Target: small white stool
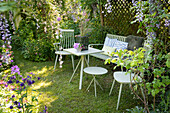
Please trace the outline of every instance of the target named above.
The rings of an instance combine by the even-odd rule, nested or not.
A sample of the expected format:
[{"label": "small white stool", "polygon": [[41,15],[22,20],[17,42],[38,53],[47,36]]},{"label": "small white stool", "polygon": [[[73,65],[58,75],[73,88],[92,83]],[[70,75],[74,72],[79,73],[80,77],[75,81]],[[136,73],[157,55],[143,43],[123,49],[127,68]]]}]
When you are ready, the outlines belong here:
[{"label": "small white stool", "polygon": [[95,97],[97,96],[96,91],[96,84],[99,85],[102,90],[103,90],[103,89],[96,79],[96,75],[102,75],[107,73],[109,71],[107,69],[100,67],[88,67],[84,69],[84,72],[88,74],[90,74],[94,77],[93,78],[90,83],[86,90],[88,90],[94,80]]}]

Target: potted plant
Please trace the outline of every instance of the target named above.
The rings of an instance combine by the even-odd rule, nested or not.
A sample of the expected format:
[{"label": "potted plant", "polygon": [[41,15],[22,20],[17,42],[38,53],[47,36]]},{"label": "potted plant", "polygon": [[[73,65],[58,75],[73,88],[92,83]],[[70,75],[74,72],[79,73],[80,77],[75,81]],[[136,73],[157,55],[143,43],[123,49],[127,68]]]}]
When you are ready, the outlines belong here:
[{"label": "potted plant", "polygon": [[79,35],[74,36],[76,37],[76,43],[79,43],[83,45],[82,50],[83,51],[84,50],[88,50],[89,38],[91,30],[90,25],[91,27],[90,23],[90,19],[88,19],[88,15],[85,13],[84,12],[81,16],[80,22],[79,23],[80,35]]}]

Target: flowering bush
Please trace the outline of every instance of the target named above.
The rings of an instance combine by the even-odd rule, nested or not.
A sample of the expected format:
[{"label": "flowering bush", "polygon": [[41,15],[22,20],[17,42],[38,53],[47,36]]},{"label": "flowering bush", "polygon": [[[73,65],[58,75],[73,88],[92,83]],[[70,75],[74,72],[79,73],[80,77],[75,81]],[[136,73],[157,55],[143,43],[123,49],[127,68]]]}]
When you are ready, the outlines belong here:
[{"label": "flowering bush", "polygon": [[33,95],[33,92],[35,92],[35,90],[31,89],[31,86],[33,86],[37,80],[40,80],[40,77],[36,77],[33,73],[27,73],[26,77],[23,75],[21,75],[19,67],[16,65],[14,66],[12,66],[10,70],[8,72],[4,73],[1,72],[0,75],[1,79],[0,77],[0,106],[1,106],[0,110],[4,112],[8,112],[12,113],[21,112],[25,113],[25,112],[29,113],[37,109],[38,107],[38,100],[37,95]]},{"label": "flowering bush", "polygon": [[8,20],[6,18],[2,13],[0,16],[0,36],[2,39],[0,41],[0,71],[4,70],[10,67],[13,63],[13,58],[12,54],[13,52],[11,50],[12,46],[11,45],[11,36],[9,28]]}]

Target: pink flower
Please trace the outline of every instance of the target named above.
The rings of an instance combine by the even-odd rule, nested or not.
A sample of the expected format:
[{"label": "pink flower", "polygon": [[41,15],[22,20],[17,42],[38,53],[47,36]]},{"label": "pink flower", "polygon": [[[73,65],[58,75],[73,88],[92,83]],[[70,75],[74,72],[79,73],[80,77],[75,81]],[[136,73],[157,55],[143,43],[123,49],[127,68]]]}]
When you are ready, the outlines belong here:
[{"label": "pink flower", "polygon": [[57,21],[60,21],[61,19],[61,17],[57,17]]},{"label": "pink flower", "polygon": [[73,47],[76,49],[79,47],[80,43],[74,43]]}]

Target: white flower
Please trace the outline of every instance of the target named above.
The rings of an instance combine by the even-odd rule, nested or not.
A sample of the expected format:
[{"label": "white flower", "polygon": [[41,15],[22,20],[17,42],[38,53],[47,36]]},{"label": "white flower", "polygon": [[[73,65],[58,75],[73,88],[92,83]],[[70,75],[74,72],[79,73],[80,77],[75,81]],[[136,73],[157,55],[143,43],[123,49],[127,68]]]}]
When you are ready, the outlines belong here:
[{"label": "white flower", "polygon": [[5,48],[5,45],[1,46],[4,48]]}]

